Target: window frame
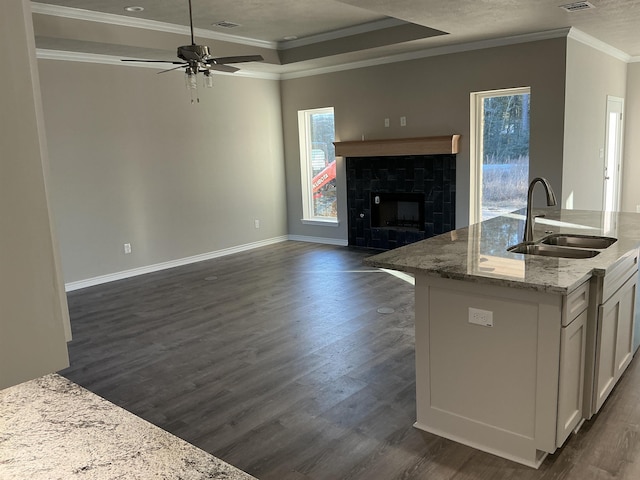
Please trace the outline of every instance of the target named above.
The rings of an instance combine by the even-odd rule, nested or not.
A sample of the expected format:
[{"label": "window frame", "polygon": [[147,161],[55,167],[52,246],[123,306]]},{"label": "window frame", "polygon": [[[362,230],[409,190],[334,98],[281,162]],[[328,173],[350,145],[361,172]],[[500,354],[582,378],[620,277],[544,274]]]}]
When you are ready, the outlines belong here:
[{"label": "window frame", "polygon": [[483,182],[482,173],[483,160],[482,156],[483,148],[483,123],[484,119],[483,104],[485,98],[514,95],[529,94],[531,99],[531,86],[525,86],[523,87],[517,87],[475,92],[471,92],[470,97],[470,180],[469,203],[469,225],[482,222],[482,186]]},{"label": "window frame", "polygon": [[338,217],[316,216],[314,210],[312,180],[312,149],[311,126],[311,117],[315,114],[326,114],[331,113],[334,117],[335,122],[335,112],[334,107],[323,107],[303,110],[298,110],[298,123],[300,155],[301,187],[303,214],[302,223],[309,225],[332,226],[338,226],[339,222]]}]

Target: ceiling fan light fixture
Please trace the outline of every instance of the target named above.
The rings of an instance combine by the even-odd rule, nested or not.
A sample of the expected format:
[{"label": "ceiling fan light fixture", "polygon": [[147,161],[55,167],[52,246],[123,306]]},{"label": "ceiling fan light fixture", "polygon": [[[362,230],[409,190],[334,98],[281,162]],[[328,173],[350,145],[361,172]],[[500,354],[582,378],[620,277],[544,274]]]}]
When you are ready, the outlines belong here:
[{"label": "ceiling fan light fixture", "polygon": [[185,71],[185,84],[188,89],[192,89],[193,90],[197,89],[197,72],[194,71],[191,67],[187,67]]},{"label": "ceiling fan light fixture", "polygon": [[[176,66],[163,70],[157,73],[164,73],[184,68],[185,76],[185,86],[191,93],[191,103],[200,103],[197,93],[198,83],[198,74],[203,72],[203,88],[213,88],[212,71],[230,73],[237,72],[239,68],[227,64],[264,61],[262,55],[250,55],[230,56],[214,58],[211,54],[208,46],[195,44],[192,8],[192,0],[188,0],[189,12],[189,21],[191,44],[177,47],[177,57],[182,61],[122,59],[123,62],[146,62],[169,63]],[[241,26],[232,22],[224,21],[216,24],[229,28]],[[131,6],[124,9],[132,12],[145,10],[141,7]]]},{"label": "ceiling fan light fixture", "polygon": [[203,79],[203,83],[205,88],[212,88],[213,86],[213,76],[211,72],[212,71],[206,70],[204,72]]}]

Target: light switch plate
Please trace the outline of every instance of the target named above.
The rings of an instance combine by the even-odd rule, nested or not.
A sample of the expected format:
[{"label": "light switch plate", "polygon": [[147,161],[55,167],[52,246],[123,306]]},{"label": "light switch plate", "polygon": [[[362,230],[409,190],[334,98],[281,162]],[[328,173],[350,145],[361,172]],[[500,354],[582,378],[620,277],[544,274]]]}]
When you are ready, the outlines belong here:
[{"label": "light switch plate", "polygon": [[469,323],[489,327],[493,327],[493,312],[485,310],[469,307]]}]

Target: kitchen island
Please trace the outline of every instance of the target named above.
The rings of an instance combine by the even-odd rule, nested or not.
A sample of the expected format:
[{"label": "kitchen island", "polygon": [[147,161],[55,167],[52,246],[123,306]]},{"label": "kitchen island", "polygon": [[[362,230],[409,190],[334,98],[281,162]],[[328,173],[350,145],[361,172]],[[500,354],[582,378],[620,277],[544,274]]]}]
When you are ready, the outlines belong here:
[{"label": "kitchen island", "polygon": [[605,248],[578,248],[568,253],[589,253],[590,258],[565,258],[509,252],[507,248],[522,241],[525,216],[520,212],[509,214],[368,258],[367,265],[413,273],[416,278],[415,294],[417,427],[424,430],[533,467],[538,467],[547,455],[560,447],[572,432],[599,410],[632,358],[638,252],[640,241],[640,214],[547,209],[534,212],[546,216],[535,220],[534,241],[559,234],[616,238],[616,242]]}]

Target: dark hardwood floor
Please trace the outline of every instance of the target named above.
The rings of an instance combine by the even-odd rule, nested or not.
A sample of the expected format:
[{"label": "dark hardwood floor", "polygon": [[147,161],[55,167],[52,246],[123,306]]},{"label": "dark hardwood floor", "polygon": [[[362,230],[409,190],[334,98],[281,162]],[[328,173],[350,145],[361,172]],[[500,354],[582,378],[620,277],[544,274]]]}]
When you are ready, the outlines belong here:
[{"label": "dark hardwood floor", "polygon": [[[414,429],[415,410],[413,286],[394,276],[362,266],[362,259],[372,252],[289,241],[243,253],[72,292],[68,295],[74,339],[69,346],[71,367],[59,373],[95,393],[261,479],[426,479],[430,480],[511,479],[640,479],[640,368],[636,358],[603,409],[537,471]],[[395,313],[378,314],[379,307],[393,307]]]}]

